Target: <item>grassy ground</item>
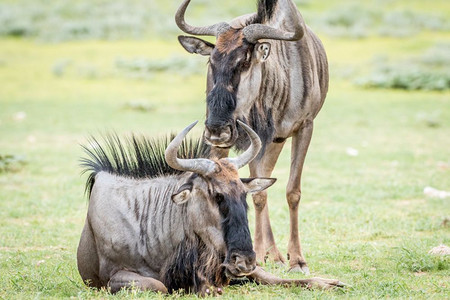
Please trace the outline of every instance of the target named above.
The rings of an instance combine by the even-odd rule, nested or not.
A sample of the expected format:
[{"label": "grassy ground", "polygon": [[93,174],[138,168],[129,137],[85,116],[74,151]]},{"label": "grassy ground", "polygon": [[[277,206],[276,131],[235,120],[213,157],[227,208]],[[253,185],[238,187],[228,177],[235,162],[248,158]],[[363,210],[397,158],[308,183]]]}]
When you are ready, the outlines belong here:
[{"label": "grassy ground", "polygon": [[[345,291],[308,291],[297,288],[268,287],[251,285],[226,288],[224,299],[364,298],[447,298],[449,294],[450,271],[448,257],[436,257],[426,254],[430,249],[442,243],[450,245],[449,200],[424,197],[423,190],[426,185],[445,190],[450,190],[450,92],[419,92],[388,90],[369,90],[356,87],[343,73],[349,69],[353,75],[368,72],[375,56],[384,55],[397,59],[419,55],[436,43],[450,40],[449,32],[423,32],[411,38],[400,39],[372,36],[362,40],[322,37],[328,52],[333,76],[327,101],[318,118],[304,173],[300,223],[303,248],[313,276],[337,278],[353,286]],[[77,159],[83,154],[79,145],[90,134],[112,129],[120,133],[137,132],[153,135],[179,130],[194,120],[204,120],[204,75],[195,73],[159,72],[137,78],[117,67],[118,59],[150,58],[154,60],[170,59],[174,55],[190,60],[193,56],[186,55],[173,39],[160,39],[101,41],[74,41],[56,44],[37,42],[31,39],[0,38],[0,155],[9,154],[24,156],[26,165],[12,165],[12,170],[0,174],[0,299],[77,297],[84,298],[162,297],[152,293],[129,292],[115,296],[87,289],[80,280],[76,267],[75,252],[86,213],[87,201],[83,193],[85,177],[81,177]],[[269,192],[271,217],[279,246],[285,254],[288,238],[288,211],[283,191],[288,176],[289,148],[287,144],[273,174],[280,179]],[[301,277],[269,264],[265,267],[283,277]],[[147,109],[143,111],[129,108],[131,103],[143,103]],[[358,156],[347,155],[348,147],[358,150]],[[253,208],[249,219],[253,225]],[[195,132],[201,134],[200,125]]]}]

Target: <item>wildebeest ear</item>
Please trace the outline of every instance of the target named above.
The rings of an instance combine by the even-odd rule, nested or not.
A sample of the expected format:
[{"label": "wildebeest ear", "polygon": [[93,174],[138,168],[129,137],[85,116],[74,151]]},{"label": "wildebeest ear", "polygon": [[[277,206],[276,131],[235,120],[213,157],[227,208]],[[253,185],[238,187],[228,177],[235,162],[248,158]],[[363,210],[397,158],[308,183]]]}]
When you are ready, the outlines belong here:
[{"label": "wildebeest ear", "polygon": [[266,189],[275,183],[276,179],[277,178],[240,178],[243,183],[246,189],[247,193],[253,193],[262,191]]},{"label": "wildebeest ear", "polygon": [[262,43],[258,43],[256,46],[256,55],[257,59],[259,62],[263,62],[266,61],[270,54],[271,46],[271,44],[266,42]]},{"label": "wildebeest ear", "polygon": [[199,54],[205,56],[209,56],[214,48],[216,46],[213,44],[198,38],[189,36],[178,36],[178,39],[181,45],[190,53]]},{"label": "wildebeest ear", "polygon": [[186,183],[179,188],[177,192],[172,195],[171,198],[173,202],[179,205],[187,202],[190,198],[191,192],[193,187],[191,183]]}]

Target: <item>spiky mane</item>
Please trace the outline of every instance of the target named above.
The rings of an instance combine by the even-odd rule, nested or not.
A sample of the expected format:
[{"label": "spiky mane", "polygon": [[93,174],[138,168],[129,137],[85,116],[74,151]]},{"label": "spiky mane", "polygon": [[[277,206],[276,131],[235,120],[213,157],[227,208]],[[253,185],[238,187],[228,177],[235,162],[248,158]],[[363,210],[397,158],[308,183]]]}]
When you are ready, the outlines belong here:
[{"label": "spiky mane", "polygon": [[257,7],[257,14],[256,23],[264,23],[271,19],[272,16],[274,12],[277,2],[277,0],[258,0]]},{"label": "spiky mane", "polygon": [[[104,171],[115,175],[138,179],[149,178],[181,174],[183,172],[170,167],[166,162],[164,156],[165,150],[175,135],[173,134],[164,138],[153,139],[143,136],[133,135],[121,139],[115,132],[101,137],[101,142],[92,135],[88,140],[88,145],[81,145],[88,157],[80,159],[80,164],[84,168],[82,173],[89,173],[86,185],[86,190],[90,196],[95,181],[95,177],[97,173]],[[205,158],[209,157],[210,147],[203,142],[202,139],[184,139],[178,151],[178,157],[187,159],[196,158]]]}]

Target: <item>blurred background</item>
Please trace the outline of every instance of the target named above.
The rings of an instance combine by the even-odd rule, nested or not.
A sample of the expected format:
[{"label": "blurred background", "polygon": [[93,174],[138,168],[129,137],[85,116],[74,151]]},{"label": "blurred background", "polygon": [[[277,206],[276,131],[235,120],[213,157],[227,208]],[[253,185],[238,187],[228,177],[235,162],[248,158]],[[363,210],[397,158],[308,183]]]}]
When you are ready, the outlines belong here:
[{"label": "blurred background", "polygon": [[[346,296],[377,298],[392,296],[407,298],[434,295],[438,298],[448,297],[449,258],[430,256],[427,251],[440,244],[449,244],[450,136],[450,2],[446,0],[380,0],[364,1],[342,0],[296,0],[297,4],[306,22],[323,41],[330,63],[330,91],[322,111],[316,119],[315,130],[304,170],[300,221],[303,250],[314,276],[337,277],[355,286]],[[76,270],[75,254],[87,207],[84,191],[84,180],[77,162],[83,154],[79,144],[86,144],[86,137],[114,130],[120,134],[140,133],[156,137],[178,131],[195,120],[204,121],[207,58],[186,53],[177,42],[177,35],[182,34],[174,23],[174,14],[181,0],[118,0],[114,1],[86,0],[1,0],[0,5],[0,274],[0,298],[23,297],[108,297],[84,288]],[[185,19],[194,25],[207,25],[255,11],[256,0],[192,0]],[[284,193],[289,170],[290,146],[287,142],[273,175],[279,179],[269,192],[271,217],[279,246],[285,254],[288,238],[288,211]],[[246,287],[232,290],[239,298],[251,291],[255,297],[297,297],[300,292],[307,298],[327,297],[331,294],[295,289],[281,292],[261,287]],[[294,276],[268,264],[267,268],[282,276]],[[203,127],[198,125],[193,135],[200,135]],[[253,224],[253,208],[249,220]]]}]

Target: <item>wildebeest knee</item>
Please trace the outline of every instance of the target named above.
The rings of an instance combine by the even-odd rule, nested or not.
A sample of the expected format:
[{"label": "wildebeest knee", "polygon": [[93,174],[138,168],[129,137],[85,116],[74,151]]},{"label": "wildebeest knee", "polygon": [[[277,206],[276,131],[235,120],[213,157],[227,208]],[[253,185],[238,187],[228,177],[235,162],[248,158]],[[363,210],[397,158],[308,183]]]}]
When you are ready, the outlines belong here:
[{"label": "wildebeest knee", "polygon": [[287,195],[287,201],[290,208],[293,209],[297,208],[301,198],[301,192],[299,191],[296,191],[292,192],[288,192]]},{"label": "wildebeest knee", "polygon": [[257,193],[256,192],[253,196],[253,202],[256,210],[260,210],[264,209],[265,206],[267,201],[267,192],[265,191]]}]

